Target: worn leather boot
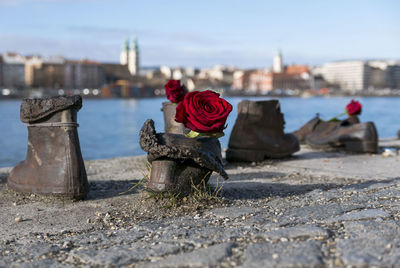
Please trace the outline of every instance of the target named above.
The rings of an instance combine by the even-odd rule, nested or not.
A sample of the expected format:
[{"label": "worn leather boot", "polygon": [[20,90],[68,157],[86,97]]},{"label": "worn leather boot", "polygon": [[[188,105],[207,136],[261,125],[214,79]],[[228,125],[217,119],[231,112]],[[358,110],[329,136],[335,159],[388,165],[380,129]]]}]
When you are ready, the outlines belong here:
[{"label": "worn leather boot", "polygon": [[300,144],[305,144],[306,142],[306,138],[308,135],[312,135],[318,133],[325,132],[333,129],[337,126],[340,125],[344,125],[360,123],[358,116],[356,115],[349,116],[347,119],[338,121],[325,121],[320,119],[318,115],[317,116],[308,122],[304,125],[298,130],[292,133],[296,136]]},{"label": "worn leather boot", "polygon": [[229,140],[228,149],[226,153],[226,157],[227,161],[261,161],[267,158],[280,158],[289,156],[299,150],[299,144],[297,138],[292,134],[284,134],[284,120],[283,115],[280,111],[280,105],[278,100],[262,101],[254,101],[244,100],[238,104],[238,115]]},{"label": "worn leather boot", "polygon": [[316,149],[332,150],[336,149],[350,152],[359,153],[377,153],[378,149],[378,136],[376,128],[373,122],[365,122],[367,123],[349,124],[345,124],[339,125],[328,131],[317,133],[307,136],[306,140],[307,144]]},{"label": "worn leather boot", "polygon": [[75,199],[79,199],[84,198],[87,193],[89,188],[84,164],[81,153],[77,129],[77,113],[82,105],[82,98],[79,96],[61,97],[42,99],[24,99],[21,105],[21,121],[27,125],[28,129],[28,147],[26,159],[13,168],[8,178],[8,187],[19,192],[43,194],[53,194]]}]

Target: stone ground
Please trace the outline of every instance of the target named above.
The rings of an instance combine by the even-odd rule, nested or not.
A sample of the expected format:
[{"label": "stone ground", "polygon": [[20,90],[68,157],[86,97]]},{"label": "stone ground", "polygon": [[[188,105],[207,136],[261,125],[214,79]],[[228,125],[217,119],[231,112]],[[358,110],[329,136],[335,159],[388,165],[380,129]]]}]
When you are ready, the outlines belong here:
[{"label": "stone ground", "polygon": [[[287,160],[270,160],[259,163],[227,165],[226,169],[230,177],[219,192],[220,198],[213,200],[213,195],[206,197],[203,202],[188,198],[175,203],[175,198],[156,199],[143,192],[141,185],[127,192],[147,172],[145,156],[91,161],[85,163],[92,191],[86,200],[76,202],[32,195],[23,195],[7,190],[6,181],[10,168],[0,168],[0,267],[132,266],[137,267],[246,267],[291,266],[301,267],[342,266],[400,266],[400,156],[384,157],[380,155],[356,155],[337,152],[321,152],[302,147],[301,151]],[[382,141],[379,145],[400,148],[400,142],[393,140]],[[215,187],[222,182],[214,174],[210,182]]]}]

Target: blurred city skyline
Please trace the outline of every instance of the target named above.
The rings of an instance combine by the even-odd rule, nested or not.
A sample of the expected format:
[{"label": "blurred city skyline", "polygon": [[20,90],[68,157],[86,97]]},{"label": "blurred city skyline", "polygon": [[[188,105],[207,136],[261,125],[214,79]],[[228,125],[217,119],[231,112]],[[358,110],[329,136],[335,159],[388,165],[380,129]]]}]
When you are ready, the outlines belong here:
[{"label": "blurred city skyline", "polygon": [[229,1],[152,1],[60,0],[0,0],[0,53],[10,51],[25,54],[59,55],[76,59],[87,58],[103,62],[119,62],[119,55],[126,38],[136,34],[138,38],[142,66],[152,66],[156,65],[205,67],[219,64],[232,65],[242,68],[256,68],[271,67],[272,59],[278,48],[282,50],[285,63],[308,64],[315,65],[330,61],[350,59],[400,59],[400,2],[396,1]]}]

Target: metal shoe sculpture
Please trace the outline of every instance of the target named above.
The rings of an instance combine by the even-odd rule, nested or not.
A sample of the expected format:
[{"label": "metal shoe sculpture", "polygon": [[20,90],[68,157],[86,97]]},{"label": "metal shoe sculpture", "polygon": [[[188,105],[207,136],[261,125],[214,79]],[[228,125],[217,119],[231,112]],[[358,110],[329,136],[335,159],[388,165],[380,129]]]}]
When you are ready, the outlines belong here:
[{"label": "metal shoe sculpture", "polygon": [[176,104],[174,104],[170,102],[164,102],[162,103],[163,107],[161,109],[163,113],[164,117],[164,129],[165,133],[183,134],[187,134],[190,130],[185,128],[183,124],[175,121],[176,108]]},{"label": "metal shoe sculpture", "polygon": [[256,101],[243,100],[238,105],[238,115],[229,140],[228,149],[226,153],[226,158],[228,162],[244,162],[261,161],[267,158],[280,158],[287,157],[300,150],[297,138],[292,134],[288,134],[284,133],[284,117],[280,109],[280,105],[278,100]]},{"label": "metal shoe sculpture", "polygon": [[148,153],[148,161],[152,164],[149,182],[147,184],[147,189],[154,192],[169,192],[183,196],[188,195],[192,189],[192,184],[196,186],[207,183],[213,170],[218,173],[225,179],[229,178],[224,169],[222,162],[221,149],[218,139],[210,137],[204,137],[188,138],[183,135],[168,133],[156,133],[153,120],[149,119],[144,124],[140,132],[140,145],[142,149]]},{"label": "metal shoe sculpture", "polygon": [[79,199],[84,198],[89,189],[85,168],[81,153],[77,129],[77,112],[82,106],[82,98],[78,95],[74,96],[65,96],[42,99],[23,99],[20,112],[21,121],[27,125],[28,131],[28,147],[26,159],[13,168],[8,178],[8,187],[18,192],[59,195],[75,199]]},{"label": "metal shoe sculpture", "polygon": [[300,144],[305,144],[306,142],[306,138],[311,135],[318,135],[318,133],[322,133],[331,131],[337,127],[342,126],[361,123],[357,115],[350,115],[347,119],[334,121],[325,121],[320,119],[318,113],[316,117],[315,117],[300,128],[292,133],[296,136]]}]

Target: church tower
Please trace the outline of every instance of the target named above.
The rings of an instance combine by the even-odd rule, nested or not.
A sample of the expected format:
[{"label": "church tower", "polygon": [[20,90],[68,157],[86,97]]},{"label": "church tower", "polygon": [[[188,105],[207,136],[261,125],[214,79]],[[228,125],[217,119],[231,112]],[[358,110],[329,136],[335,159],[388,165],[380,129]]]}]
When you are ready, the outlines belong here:
[{"label": "church tower", "polygon": [[124,45],[123,49],[120,54],[120,64],[123,65],[128,65],[129,46],[129,42],[128,38],[127,38]]},{"label": "church tower", "polygon": [[139,57],[138,44],[136,36],[135,35],[132,41],[132,44],[129,51],[128,66],[129,71],[131,74],[132,75],[138,75],[139,73]]},{"label": "church tower", "polygon": [[282,73],[284,71],[283,68],[283,64],[282,55],[280,50],[279,49],[277,53],[274,57],[273,62],[273,72],[276,73]]}]

